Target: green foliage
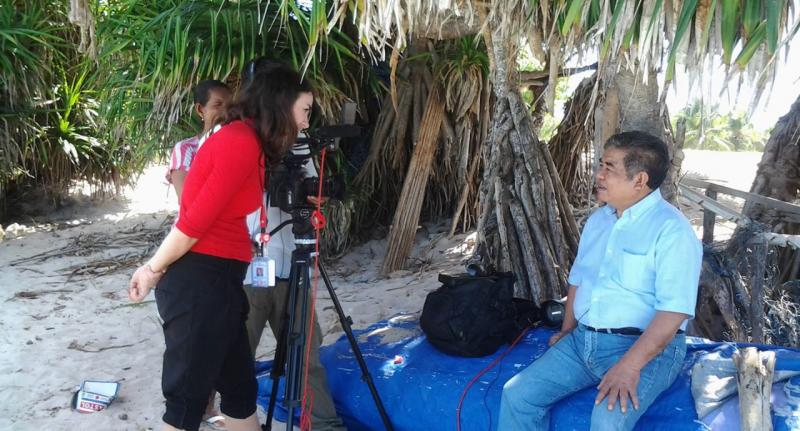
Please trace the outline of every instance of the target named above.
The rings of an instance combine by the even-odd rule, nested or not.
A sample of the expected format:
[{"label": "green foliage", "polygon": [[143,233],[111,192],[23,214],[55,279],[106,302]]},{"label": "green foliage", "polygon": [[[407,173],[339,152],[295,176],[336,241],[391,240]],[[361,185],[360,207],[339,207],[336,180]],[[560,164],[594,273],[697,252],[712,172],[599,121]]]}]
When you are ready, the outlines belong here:
[{"label": "green foliage", "polygon": [[440,64],[436,65],[442,78],[446,79],[453,73],[463,76],[474,71],[478,75],[473,78],[477,79],[481,79],[487,75],[489,71],[489,60],[486,48],[481,39],[477,39],[470,36],[466,36],[458,39],[444,45],[441,49],[443,53],[443,58]]},{"label": "green foliage", "polygon": [[[326,15],[323,1],[306,10],[294,2],[204,0],[117,0],[91,2],[97,37],[97,60],[77,51],[81,31],[68,20],[70,2],[63,0],[0,0],[0,201],[12,185],[44,187],[56,195],[64,191],[73,180],[84,179],[103,186],[137,175],[145,164],[167,154],[167,149],[177,140],[197,133],[199,125],[191,115],[191,87],[202,79],[220,78],[236,88],[241,69],[250,60],[263,55],[305,68],[306,78],[314,82],[321,115],[334,121],[343,100],[361,101],[362,95],[379,92],[381,88],[356,53],[356,45],[345,31],[356,32],[346,25],[320,33],[313,30]],[[308,57],[309,46],[316,47]]]},{"label": "green foliage", "polygon": [[540,141],[545,142],[549,142],[552,138],[558,131],[558,126],[560,125],[563,114],[558,117],[554,116],[549,113],[545,113],[543,120],[542,125],[539,131],[538,137]]},{"label": "green foliage", "polygon": [[717,105],[706,106],[701,100],[697,100],[689,106],[683,109],[674,116],[673,123],[677,123],[678,119],[684,119],[686,126],[685,148],[706,150],[725,151],[763,151],[765,145],[768,138],[768,134],[757,132],[744,113],[732,113],[720,114]]},{"label": "green foliage", "polygon": [[247,61],[262,56],[283,60],[298,67],[302,66],[311,40],[315,41],[318,51],[311,55],[305,76],[314,82],[323,117],[334,119],[344,99],[358,100],[363,89],[376,85],[355,52],[355,45],[343,31],[335,30],[323,37],[308,28],[319,23],[319,9],[304,10],[293,2],[273,2],[257,0],[230,1],[224,0],[116,0],[108,3],[103,10],[97,28],[98,38],[101,42],[99,57],[107,79],[101,84],[105,118],[117,139],[135,139],[134,144],[143,161],[163,153],[175,140],[196,133],[198,127],[190,120],[191,105],[190,92],[193,85],[204,79],[221,79],[236,88],[240,73]]},{"label": "green foliage", "polygon": [[[549,112],[544,112],[542,118],[542,124],[539,130],[538,137],[541,142],[549,142],[551,138],[555,135],[564,116],[563,109],[564,104],[570,96],[569,91],[569,77],[563,77],[558,79],[556,89],[555,102],[556,104],[555,115]],[[535,110],[535,104],[533,98],[533,92],[529,89],[525,89],[522,93],[523,100],[531,110]]]},{"label": "green foliage", "polygon": [[117,168],[125,156],[114,147],[109,145],[98,132],[98,101],[93,90],[97,74],[94,65],[78,52],[79,31],[68,20],[68,1],[56,2],[40,0],[22,1],[3,0],[0,6],[0,126],[0,202],[9,191],[22,191],[32,186],[42,188],[55,196],[66,188],[72,180],[83,179],[108,184],[117,178]]},{"label": "green foliage", "polygon": [[524,44],[519,51],[516,61],[517,63],[517,70],[521,72],[526,72],[539,71],[543,70],[544,65],[539,62],[534,56],[530,48],[527,44]]},{"label": "green foliage", "polygon": [[511,37],[522,37],[539,42],[539,47],[533,48],[543,57],[555,41],[562,52],[555,60],[562,62],[576,54],[587,54],[591,57],[598,56],[599,70],[620,62],[650,70],[664,68],[667,83],[671,82],[680,63],[691,74],[699,74],[709,64],[708,60],[721,61],[727,73],[733,74],[740,73],[742,78],[755,84],[757,100],[775,74],[779,47],[790,40],[800,29],[800,23],[795,12],[796,2],[781,0],[758,1],[754,0],[687,0],[678,2],[629,0],[618,0],[603,2],[596,0],[564,0],[553,2],[528,1],[505,10],[498,6],[494,12],[501,15],[524,14],[529,23],[518,30],[510,29]]}]

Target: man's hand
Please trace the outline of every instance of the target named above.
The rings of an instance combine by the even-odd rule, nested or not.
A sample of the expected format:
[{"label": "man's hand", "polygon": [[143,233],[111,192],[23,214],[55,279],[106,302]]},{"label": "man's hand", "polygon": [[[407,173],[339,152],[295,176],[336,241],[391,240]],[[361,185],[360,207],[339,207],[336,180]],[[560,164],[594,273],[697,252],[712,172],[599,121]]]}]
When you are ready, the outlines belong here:
[{"label": "man's hand", "polygon": [[558,341],[568,334],[577,327],[578,323],[574,316],[574,299],[577,291],[577,287],[571,284],[568,289],[568,290],[561,330],[549,338],[548,345],[551,346],[555,345]]},{"label": "man's hand", "polygon": [[133,302],[141,302],[148,294],[151,289],[155,287],[163,274],[162,272],[156,272],[152,271],[149,265],[143,265],[136,270],[131,278],[129,285],[129,299]]},{"label": "man's hand", "polygon": [[572,330],[563,330],[562,328],[562,330],[554,334],[549,338],[548,342],[548,346],[552,346],[565,336],[569,334]]},{"label": "man's hand", "polygon": [[639,406],[639,402],[637,394],[637,389],[640,376],[640,370],[623,359],[616,364],[605,374],[598,387],[599,392],[595,401],[595,405],[599,405],[607,396],[608,400],[607,407],[609,411],[613,410],[618,399],[621,411],[625,414],[628,404],[629,397],[634,409],[638,410]]},{"label": "man's hand", "polygon": [[595,401],[595,405],[600,404],[608,396],[608,410],[612,410],[619,399],[621,411],[626,413],[629,397],[632,402],[633,408],[639,410],[639,403],[637,393],[637,388],[640,377],[640,371],[656,356],[661,353],[674,337],[683,321],[690,316],[681,313],[662,311],[657,311],[651,322],[642,334],[620,360],[605,374],[598,387],[599,392]]}]

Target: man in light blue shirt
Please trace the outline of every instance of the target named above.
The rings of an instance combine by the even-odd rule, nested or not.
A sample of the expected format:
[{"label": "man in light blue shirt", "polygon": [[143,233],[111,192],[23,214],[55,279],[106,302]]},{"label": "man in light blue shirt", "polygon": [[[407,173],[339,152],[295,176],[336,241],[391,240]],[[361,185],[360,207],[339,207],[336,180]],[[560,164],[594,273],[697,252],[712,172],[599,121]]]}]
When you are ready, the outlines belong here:
[{"label": "man in light blue shirt", "polygon": [[577,256],[570,273],[566,311],[562,329],[550,339],[551,348],[540,358],[505,384],[502,397],[499,424],[500,430],[548,430],[550,425],[549,410],[557,401],[588,386],[597,386],[598,390],[591,421],[591,430],[630,430],[659,394],[671,385],[681,369],[686,351],[684,332],[687,322],[694,314],[702,257],[702,247],[688,221],[679,211],[662,198],[659,188],[670,168],[667,147],[660,139],[643,132],[626,132],[612,136],[606,143],[596,178],[598,200],[607,204],[592,213],[582,232]]}]

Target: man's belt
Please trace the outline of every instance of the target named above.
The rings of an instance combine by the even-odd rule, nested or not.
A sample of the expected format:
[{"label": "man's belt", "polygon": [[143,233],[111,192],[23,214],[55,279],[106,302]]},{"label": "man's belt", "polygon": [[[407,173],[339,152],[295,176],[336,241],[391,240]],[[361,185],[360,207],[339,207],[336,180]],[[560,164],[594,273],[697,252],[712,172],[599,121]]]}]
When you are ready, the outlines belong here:
[{"label": "man's belt", "polygon": [[[639,336],[643,334],[643,330],[635,327],[609,328],[596,328],[586,325],[584,325],[587,330],[594,332],[621,335]],[[679,329],[676,334],[682,334],[685,332],[683,330]]]}]

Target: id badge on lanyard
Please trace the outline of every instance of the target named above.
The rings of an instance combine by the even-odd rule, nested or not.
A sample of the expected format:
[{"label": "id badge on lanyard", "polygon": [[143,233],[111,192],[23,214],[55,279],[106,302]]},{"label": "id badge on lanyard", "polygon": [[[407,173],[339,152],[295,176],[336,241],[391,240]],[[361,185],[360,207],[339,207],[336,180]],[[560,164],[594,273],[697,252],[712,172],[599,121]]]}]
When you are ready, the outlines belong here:
[{"label": "id badge on lanyard", "polygon": [[275,261],[267,256],[255,256],[251,263],[251,272],[252,285],[255,287],[266,288],[275,286]]}]

